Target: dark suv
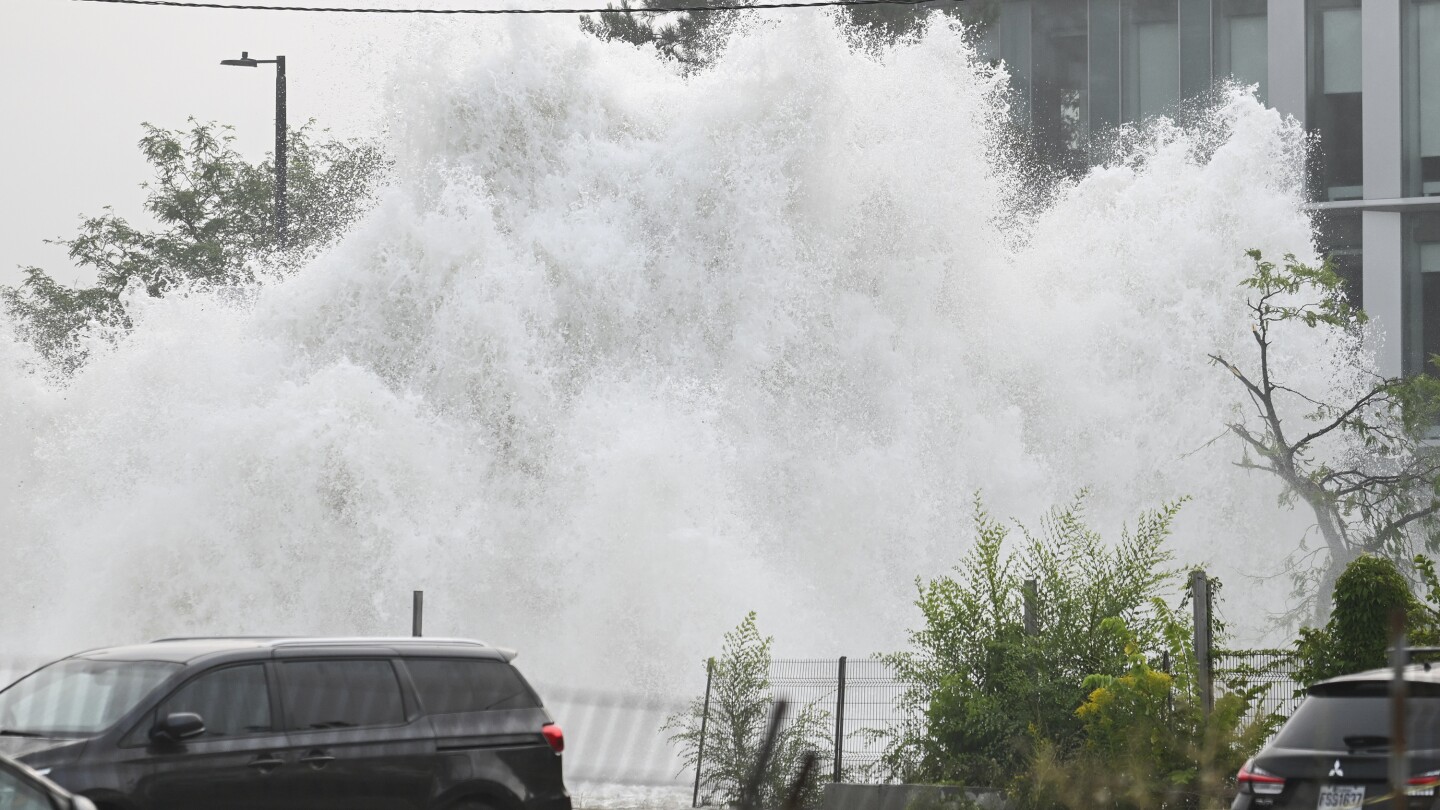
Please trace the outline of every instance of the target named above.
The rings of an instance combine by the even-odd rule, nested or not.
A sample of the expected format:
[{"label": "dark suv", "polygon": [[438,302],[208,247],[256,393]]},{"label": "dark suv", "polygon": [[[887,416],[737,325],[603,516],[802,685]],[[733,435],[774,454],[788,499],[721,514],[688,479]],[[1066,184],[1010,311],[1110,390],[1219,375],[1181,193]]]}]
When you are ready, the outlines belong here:
[{"label": "dark suv", "polygon": [[0,753],[7,753],[104,810],[137,810],[274,808],[278,810],[431,810],[571,810],[562,777],[563,737],[535,693],[510,662],[513,652],[470,641],[411,638],[385,639],[195,638],[89,651],[52,663],[0,691]]},{"label": "dark suv", "polygon": [[1305,700],[1272,740],[1259,754],[1246,763],[1238,774],[1239,791],[1231,810],[1337,810],[1360,807],[1382,810],[1427,810],[1440,807],[1435,792],[1440,783],[1440,667],[1412,665],[1404,672],[1407,686],[1406,721],[1408,800],[1401,808],[1387,800],[1391,725],[1391,670],[1374,670],[1328,680],[1310,687]]}]

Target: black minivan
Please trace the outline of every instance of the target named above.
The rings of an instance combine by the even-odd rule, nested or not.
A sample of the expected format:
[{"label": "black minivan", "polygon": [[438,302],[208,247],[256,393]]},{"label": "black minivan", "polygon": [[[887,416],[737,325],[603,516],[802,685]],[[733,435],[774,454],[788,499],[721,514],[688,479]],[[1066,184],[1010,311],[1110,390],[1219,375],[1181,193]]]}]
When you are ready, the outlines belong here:
[{"label": "black minivan", "polygon": [[515,653],[472,641],[423,638],[183,638],[86,652],[49,664],[0,691],[0,749],[103,810],[248,809],[317,810],[571,810],[562,776],[563,736],[534,691],[510,662]]}]

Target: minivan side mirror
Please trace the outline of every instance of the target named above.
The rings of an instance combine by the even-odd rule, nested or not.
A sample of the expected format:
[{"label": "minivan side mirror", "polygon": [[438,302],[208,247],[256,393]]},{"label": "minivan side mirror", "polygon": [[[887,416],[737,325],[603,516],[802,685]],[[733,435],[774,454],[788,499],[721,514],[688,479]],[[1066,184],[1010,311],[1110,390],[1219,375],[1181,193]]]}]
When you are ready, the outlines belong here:
[{"label": "minivan side mirror", "polygon": [[151,731],[150,736],[152,740],[168,742],[179,742],[204,733],[205,727],[203,719],[197,714],[189,712],[168,713]]},{"label": "minivan side mirror", "polygon": [[87,798],[79,796],[74,796],[71,801],[71,810],[96,810],[96,806]]}]

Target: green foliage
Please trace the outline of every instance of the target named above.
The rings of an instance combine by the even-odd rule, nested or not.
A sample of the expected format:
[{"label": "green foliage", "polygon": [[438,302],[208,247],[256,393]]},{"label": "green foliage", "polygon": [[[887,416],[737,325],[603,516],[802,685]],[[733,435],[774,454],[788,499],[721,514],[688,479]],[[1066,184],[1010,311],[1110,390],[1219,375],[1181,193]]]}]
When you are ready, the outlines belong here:
[{"label": "green foliage", "polygon": [[[1087,694],[1082,684],[1091,673],[1122,673],[1128,660],[1102,626],[1108,618],[1122,618],[1144,649],[1164,649],[1170,625],[1160,591],[1172,573],[1167,567],[1171,556],[1162,547],[1181,502],[1147,513],[1112,547],[1084,523],[1084,493],[1068,506],[1047,514],[1037,535],[1021,527],[1025,547],[1017,553],[1006,550],[1010,529],[989,517],[977,497],[974,546],[951,575],[917,583],[923,626],[909,634],[912,650],[887,657],[908,687],[900,702],[911,718],[892,738],[885,762],[890,775],[904,780],[1005,787],[1028,771],[1036,740],[1049,740],[1063,752],[1075,749],[1083,739],[1083,723],[1075,713]],[[1034,603],[1036,634],[1026,635],[1023,619],[1025,579],[1035,579]]]},{"label": "green foliage", "polygon": [[[1421,644],[1433,643],[1438,631],[1435,610],[1412,594],[1410,585],[1394,562],[1384,557],[1364,555],[1351,562],[1337,580],[1333,597],[1334,609],[1324,628],[1302,628],[1296,648],[1300,664],[1296,677],[1299,682],[1307,685],[1327,678],[1387,666],[1391,613],[1398,611],[1404,614],[1412,643]],[[1440,606],[1440,583],[1436,582],[1433,561],[1421,556],[1415,560],[1428,601]]]},{"label": "green foliage", "polygon": [[[718,56],[727,37],[736,30],[744,11],[685,12],[665,16],[620,10],[602,12],[580,18],[582,30],[606,41],[617,40],[639,46],[650,46],[688,71],[706,67]],[[920,6],[886,6],[878,5],[851,7],[840,10],[841,19],[850,25],[857,45],[874,46],[914,36],[920,32],[934,13],[958,18],[970,26],[994,24],[999,16],[999,0],[973,0],[967,3],[951,4],[939,9]],[[685,5],[702,7],[752,5],[756,0],[696,0]],[[643,8],[647,5],[622,0],[618,9]]]},{"label": "green foliage", "polygon": [[[605,41],[618,40],[639,46],[652,45],[662,55],[691,70],[706,66],[717,56],[725,38],[733,30],[738,19],[738,12],[689,12],[658,20],[654,14],[629,12],[622,10],[640,7],[629,0],[621,0],[620,11],[605,11],[594,16],[586,15],[581,18],[581,29]],[[704,7],[738,4],[730,0],[699,0],[686,4]]]},{"label": "green foliage", "polygon": [[917,35],[928,22],[932,13],[953,17],[972,27],[991,26],[998,24],[999,14],[999,0],[971,0],[971,2],[951,4],[938,8],[914,6],[878,5],[847,7],[842,13],[844,19],[866,38],[877,43],[891,42]]},{"label": "green foliage", "polygon": [[[1148,809],[1158,807],[1195,807],[1215,803],[1227,793],[1229,777],[1260,747],[1280,722],[1276,717],[1249,718],[1255,695],[1251,692],[1228,692],[1218,697],[1208,717],[1197,700],[1195,664],[1192,655],[1172,658],[1178,665],[1174,673],[1154,670],[1135,638],[1121,620],[1105,621],[1105,634],[1123,649],[1127,665],[1120,675],[1093,675],[1084,686],[1091,690],[1076,714],[1083,725],[1083,745],[1068,754],[1053,744],[1045,744],[1037,756],[1031,779],[1024,787],[1025,805],[1035,807]],[[1185,635],[1183,624],[1170,617],[1175,639]]]},{"label": "green foliage", "polygon": [[156,297],[187,283],[240,284],[254,279],[254,260],[266,258],[277,264],[293,263],[335,240],[368,206],[387,163],[378,149],[369,144],[317,138],[310,124],[291,130],[287,142],[287,248],[279,252],[274,227],[274,166],[269,159],[252,165],[234,149],[231,128],[192,120],[188,129],[171,131],[146,124],[139,146],[155,177],[141,187],[146,190],[144,209],[159,225],[153,229],[138,228],[108,208],[100,215],[84,218],[76,236],[58,240],[76,266],[96,274],[93,287],[66,287],[41,268],[25,268],[26,280],[17,287],[0,288],[0,298],[11,311],[23,336],[57,367],[69,371],[84,361],[78,338],[88,326],[129,327],[121,294],[133,284]]},{"label": "green foliage", "polygon": [[1420,608],[1432,621],[1440,619],[1440,578],[1437,574],[1435,561],[1431,558],[1418,554],[1413,560],[1416,576],[1422,589],[1422,600]]},{"label": "green foliage", "polygon": [[[1229,371],[1243,387],[1254,411],[1227,425],[1245,447],[1240,466],[1271,473],[1285,482],[1285,502],[1303,501],[1312,509],[1329,557],[1317,583],[1311,582],[1306,571],[1295,571],[1298,593],[1324,618],[1325,600],[1342,568],[1360,553],[1380,553],[1398,561],[1409,560],[1417,544],[1435,548],[1440,531],[1440,457],[1424,445],[1425,436],[1440,417],[1440,379],[1427,375],[1390,379],[1377,378],[1358,352],[1348,360],[1357,378],[1374,380],[1344,401],[1326,401],[1320,393],[1299,391],[1287,385],[1274,363],[1276,340],[1290,324],[1331,331],[1338,345],[1354,346],[1366,322],[1365,313],[1349,304],[1341,280],[1328,260],[1319,267],[1307,266],[1288,253],[1280,265],[1265,260],[1259,251],[1248,252],[1255,269],[1241,285],[1250,292],[1247,300],[1257,355],[1248,371],[1222,355],[1210,355],[1213,362]],[[1303,423],[1281,417],[1293,407],[1307,412]]]},{"label": "green foliage", "polygon": [[[753,610],[735,629],[725,634],[721,657],[708,663],[712,670],[707,721],[704,697],[694,699],[685,712],[670,717],[661,730],[673,732],[668,739],[679,747],[685,767],[693,772],[700,757],[702,725],[704,730],[704,754],[700,782],[702,803],[737,804],[758,760],[774,702],[769,677],[772,638],[761,636]],[[759,806],[779,808],[788,794],[789,782],[799,770],[806,751],[826,751],[828,714],[813,705],[793,707],[775,742],[771,765],[760,787]],[[812,780],[802,801],[806,807],[819,805],[819,780]]]},{"label": "green foliage", "polygon": [[[1009,529],[990,518],[977,499],[976,542],[953,575],[918,584],[924,627],[911,633],[912,651],[889,657],[909,687],[901,702],[913,718],[893,740],[887,758],[891,776],[904,779],[1005,788],[1020,807],[1040,808],[1117,808],[1198,807],[1224,796],[1229,778],[1275,729],[1279,718],[1252,713],[1260,688],[1224,692],[1207,715],[1199,698],[1199,678],[1190,622],[1164,599],[1167,583],[1180,584],[1164,544],[1182,501],[1143,514],[1115,545],[1107,544],[1084,523],[1083,496],[1046,516],[1039,534],[1021,528],[1022,546],[1008,551]],[[1025,579],[1033,579],[1034,633],[1025,633]]]},{"label": "green foliage", "polygon": [[[1242,286],[1255,292],[1265,303],[1265,310],[1259,315],[1271,322],[1297,320],[1312,328],[1322,324],[1348,330],[1364,324],[1369,318],[1363,311],[1351,306],[1343,287],[1343,281],[1327,259],[1318,269],[1299,263],[1292,254],[1286,254],[1283,267],[1265,260],[1259,250],[1249,250],[1246,254],[1256,265],[1251,276],[1241,282]],[[1300,304],[1293,297],[1301,293],[1319,293],[1313,300],[1307,295]]]},{"label": "green foliage", "polygon": [[1384,666],[1387,659],[1386,655],[1389,620],[1392,612],[1410,613],[1413,600],[1408,583],[1393,562],[1384,558],[1367,555],[1352,561],[1338,579],[1334,593],[1332,620],[1329,624],[1332,647],[1330,651],[1335,659],[1355,669]]}]

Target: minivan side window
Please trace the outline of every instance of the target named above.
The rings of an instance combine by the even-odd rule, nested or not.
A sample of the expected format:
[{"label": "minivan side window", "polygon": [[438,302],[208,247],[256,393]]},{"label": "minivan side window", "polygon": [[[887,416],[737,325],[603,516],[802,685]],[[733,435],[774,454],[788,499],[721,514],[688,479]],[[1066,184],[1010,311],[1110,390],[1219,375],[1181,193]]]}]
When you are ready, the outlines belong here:
[{"label": "minivan side window", "polygon": [[406,719],[399,682],[389,660],[312,660],[284,662],[280,665],[282,698],[288,730],[307,730],[402,724]]},{"label": "minivan side window", "polygon": [[439,714],[506,709],[536,708],[541,704],[513,667],[504,662],[480,659],[405,659],[425,712]]},{"label": "minivan side window", "polygon": [[198,739],[229,737],[273,731],[270,698],[263,664],[251,664],[225,668],[205,673],[182,686],[159,706],[156,715],[157,720],[171,713],[190,712],[200,715],[206,729]]}]

